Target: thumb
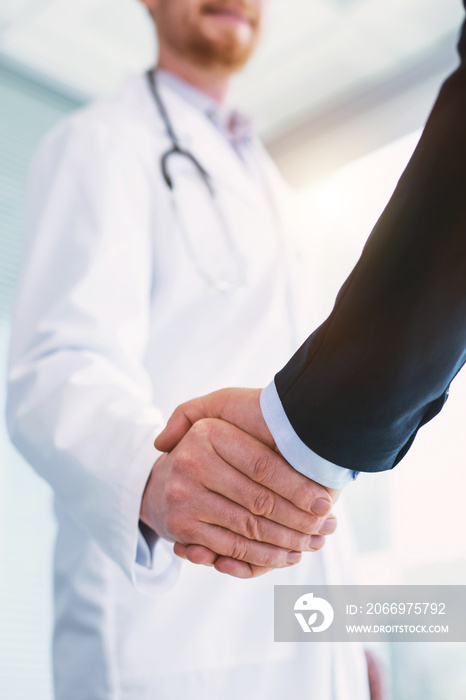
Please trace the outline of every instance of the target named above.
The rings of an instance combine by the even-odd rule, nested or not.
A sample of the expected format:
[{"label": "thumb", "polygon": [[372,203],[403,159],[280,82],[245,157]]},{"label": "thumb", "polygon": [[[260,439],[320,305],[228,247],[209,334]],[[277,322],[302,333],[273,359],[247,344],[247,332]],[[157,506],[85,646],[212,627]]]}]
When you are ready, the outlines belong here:
[{"label": "thumb", "polygon": [[155,448],[160,451],[167,452],[173,449],[180,441],[189,430],[195,422],[203,418],[222,418],[222,407],[218,395],[222,392],[214,392],[214,393],[193,399],[178,406],[171,416],[166,426],[156,439],[154,443]]},{"label": "thumb", "polygon": [[165,428],[157,438],[154,444],[157,449],[164,452],[172,450],[189,430],[194,423],[203,418],[217,418],[229,422],[265,443],[273,449],[275,447],[275,443],[262,416],[260,408],[260,397],[261,389],[251,389],[232,388],[220,390],[192,400],[178,406],[170,418]]},{"label": "thumb", "polygon": [[192,424],[187,416],[178,407],[171,416],[165,428],[157,437],[154,443],[156,449],[162,452],[168,452],[173,449],[190,429]]}]

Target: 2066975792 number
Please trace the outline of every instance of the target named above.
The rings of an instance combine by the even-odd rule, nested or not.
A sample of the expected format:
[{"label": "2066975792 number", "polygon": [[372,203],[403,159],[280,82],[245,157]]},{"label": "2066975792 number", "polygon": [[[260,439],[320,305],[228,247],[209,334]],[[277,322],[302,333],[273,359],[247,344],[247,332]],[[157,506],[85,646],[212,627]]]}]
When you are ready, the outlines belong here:
[{"label": "2066975792 number", "polygon": [[398,615],[396,614],[403,615],[413,613],[417,615],[427,614],[440,615],[445,615],[445,603],[437,603],[433,602],[427,603],[415,603],[411,602],[407,603],[401,602],[384,603],[378,602],[372,603],[367,603],[366,610],[366,614],[370,615],[372,614],[379,615],[383,614]]}]

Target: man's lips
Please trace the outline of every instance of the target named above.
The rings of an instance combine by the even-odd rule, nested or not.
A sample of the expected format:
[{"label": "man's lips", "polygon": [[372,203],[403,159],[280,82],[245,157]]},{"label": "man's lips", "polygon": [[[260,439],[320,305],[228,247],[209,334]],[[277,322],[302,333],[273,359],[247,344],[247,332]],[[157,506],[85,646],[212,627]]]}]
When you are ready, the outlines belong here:
[{"label": "man's lips", "polygon": [[203,14],[211,15],[223,20],[238,23],[250,25],[254,25],[255,23],[254,19],[245,11],[236,7],[230,7],[209,5],[202,9]]}]

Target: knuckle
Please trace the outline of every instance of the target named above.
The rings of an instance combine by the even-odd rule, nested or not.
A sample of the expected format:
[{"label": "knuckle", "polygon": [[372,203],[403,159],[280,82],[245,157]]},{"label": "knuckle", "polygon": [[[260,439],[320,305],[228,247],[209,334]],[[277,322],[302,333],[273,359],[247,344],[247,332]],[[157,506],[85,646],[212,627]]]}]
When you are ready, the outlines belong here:
[{"label": "knuckle", "polygon": [[252,477],[255,481],[259,483],[263,483],[267,478],[270,478],[272,469],[271,461],[269,456],[265,454],[262,454],[257,457],[255,457],[252,466]]},{"label": "knuckle", "polygon": [[276,552],[268,550],[266,550],[261,558],[261,562],[260,563],[262,567],[266,567],[273,568],[282,566],[284,562],[282,553],[278,549]]},{"label": "knuckle", "polygon": [[196,463],[195,454],[194,456],[193,450],[185,447],[178,451],[176,455],[176,459],[173,466],[174,471],[180,470],[183,473],[194,467]]},{"label": "knuckle", "polygon": [[261,538],[260,527],[258,517],[252,513],[248,512],[245,515],[243,524],[244,528],[245,535],[250,539],[259,541]]},{"label": "knuckle", "polygon": [[269,491],[265,489],[261,488],[257,492],[253,500],[253,512],[255,515],[259,515],[263,517],[269,518],[274,510],[275,504],[275,500],[273,494]]},{"label": "knuckle", "polygon": [[201,418],[192,425],[190,432],[197,438],[203,440],[207,440],[210,438],[215,420],[211,418]]},{"label": "knuckle", "polygon": [[175,478],[168,481],[165,487],[165,497],[167,504],[172,506],[177,505],[181,503],[185,500],[186,496],[184,486],[181,480]]},{"label": "knuckle", "polygon": [[231,551],[230,556],[235,559],[242,560],[246,559],[247,553],[247,543],[239,536],[235,536],[231,544]]}]

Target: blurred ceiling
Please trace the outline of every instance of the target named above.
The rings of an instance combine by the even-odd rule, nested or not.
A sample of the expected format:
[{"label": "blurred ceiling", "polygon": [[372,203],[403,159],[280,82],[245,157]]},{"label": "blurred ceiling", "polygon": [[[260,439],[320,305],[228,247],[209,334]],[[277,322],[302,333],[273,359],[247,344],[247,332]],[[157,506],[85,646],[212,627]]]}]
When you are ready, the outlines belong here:
[{"label": "blurred ceiling", "polygon": [[[236,91],[238,104],[255,118],[260,132],[279,161],[293,160],[289,168],[296,170],[304,141],[325,141],[325,133],[340,128],[340,122],[354,120],[354,113],[367,112],[404,91],[418,90],[421,83],[431,81],[431,85],[416,102],[415,115],[396,131],[395,137],[421,125],[418,121],[431,102],[442,77],[456,64],[454,49],[463,13],[461,0],[296,0],[270,0],[268,25],[261,49],[238,81]],[[113,90],[125,74],[142,70],[154,61],[155,45],[152,26],[142,6],[135,0],[0,0],[0,59],[39,76],[44,80],[83,99]],[[347,159],[355,154],[349,149]],[[414,106],[405,105],[405,112]]]}]

